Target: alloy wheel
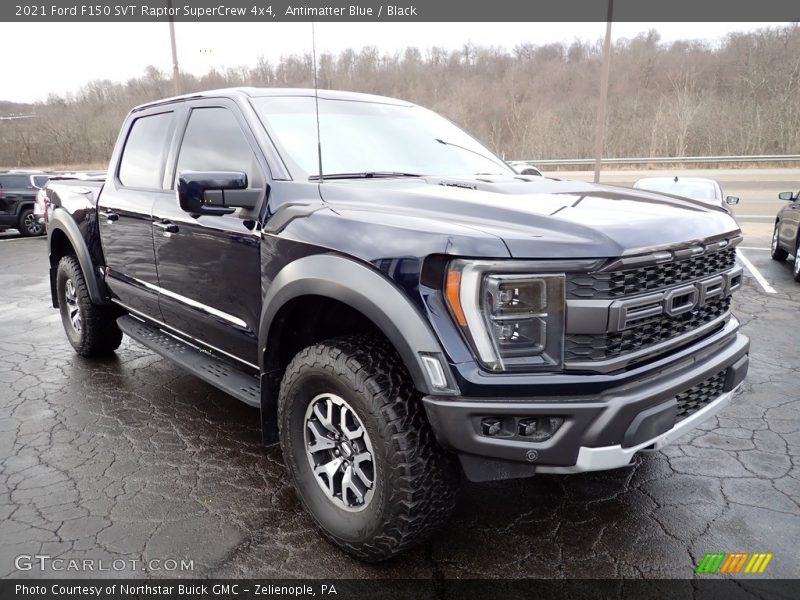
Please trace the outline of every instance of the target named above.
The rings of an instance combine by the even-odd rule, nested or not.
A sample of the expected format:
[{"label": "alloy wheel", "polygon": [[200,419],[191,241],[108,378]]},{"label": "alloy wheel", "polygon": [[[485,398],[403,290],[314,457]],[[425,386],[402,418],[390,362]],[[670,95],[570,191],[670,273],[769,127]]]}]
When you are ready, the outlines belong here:
[{"label": "alloy wheel", "polygon": [[41,226],[33,213],[28,213],[25,217],[23,221],[23,226],[28,233],[32,235],[36,235],[40,234],[42,230]]},{"label": "alloy wheel", "polygon": [[368,505],[373,495],[375,479],[374,451],[369,436],[363,424],[351,406],[340,396],[325,393],[313,398],[306,411],[304,425],[306,454],[317,483],[329,499],[338,507],[350,511],[361,511]]},{"label": "alloy wheel", "polygon": [[80,334],[82,330],[82,322],[80,310],[77,299],[77,294],[73,279],[67,279],[65,286],[65,299],[67,307],[67,311],[70,323],[76,333]]}]

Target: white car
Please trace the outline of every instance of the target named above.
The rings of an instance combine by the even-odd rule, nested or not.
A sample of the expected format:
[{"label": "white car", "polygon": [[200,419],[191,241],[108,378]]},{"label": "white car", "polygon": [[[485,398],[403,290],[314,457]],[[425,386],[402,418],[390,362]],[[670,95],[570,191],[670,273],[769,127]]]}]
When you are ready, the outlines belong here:
[{"label": "white car", "polygon": [[681,177],[653,177],[643,178],[636,181],[633,188],[685,197],[716,206],[721,206],[732,214],[731,206],[739,203],[739,198],[735,196],[724,196],[719,183],[715,180],[707,178]]}]

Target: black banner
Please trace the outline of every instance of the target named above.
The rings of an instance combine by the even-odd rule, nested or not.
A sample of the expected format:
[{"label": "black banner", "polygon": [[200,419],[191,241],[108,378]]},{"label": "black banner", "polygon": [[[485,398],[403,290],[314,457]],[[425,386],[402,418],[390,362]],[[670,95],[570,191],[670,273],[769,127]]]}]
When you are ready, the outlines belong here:
[{"label": "black banner", "polygon": [[340,600],[372,599],[381,600],[466,600],[485,598],[509,600],[533,598],[544,600],[559,598],[574,600],[604,599],[635,600],[673,600],[681,598],[733,600],[756,598],[763,600],[794,600],[799,580],[727,579],[710,578],[690,580],[448,580],[441,579],[421,580],[190,580],[181,579],[122,580],[108,579],[84,580],[70,579],[6,580],[0,582],[0,597],[4,600],[144,600],[256,600],[260,599],[285,600],[331,599]]},{"label": "black banner", "polygon": [[[110,22],[180,21],[189,22],[263,22],[336,21],[450,22],[586,22],[607,20],[609,5],[607,0],[437,0],[297,0],[4,0],[0,5],[0,21],[55,22],[85,21]],[[613,20],[619,22],[768,22],[788,22],[800,20],[800,2],[794,0],[641,0],[613,0]]]}]

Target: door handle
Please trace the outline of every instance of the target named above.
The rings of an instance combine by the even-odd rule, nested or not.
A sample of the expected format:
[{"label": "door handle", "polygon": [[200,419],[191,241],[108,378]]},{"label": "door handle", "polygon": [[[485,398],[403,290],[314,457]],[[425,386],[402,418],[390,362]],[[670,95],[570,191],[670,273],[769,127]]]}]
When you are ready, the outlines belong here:
[{"label": "door handle", "polygon": [[152,226],[159,228],[165,233],[176,233],[179,231],[179,227],[175,224],[169,221],[154,221]]},{"label": "door handle", "polygon": [[105,219],[110,222],[119,220],[119,216],[118,214],[113,212],[113,211],[108,210],[104,212]]}]

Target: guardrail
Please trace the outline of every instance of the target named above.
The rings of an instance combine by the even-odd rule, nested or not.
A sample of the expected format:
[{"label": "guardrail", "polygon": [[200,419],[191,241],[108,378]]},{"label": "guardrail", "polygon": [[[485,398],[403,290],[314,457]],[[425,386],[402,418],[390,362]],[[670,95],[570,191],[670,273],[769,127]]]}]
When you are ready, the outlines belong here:
[{"label": "guardrail", "polygon": [[[692,163],[746,163],[769,162],[791,162],[800,161],[800,154],[791,154],[789,155],[765,155],[731,156],[673,157],[625,158],[605,158],[601,159],[601,165],[626,165]],[[555,165],[571,166],[576,165],[591,165],[595,164],[595,159],[545,159],[543,160],[524,160],[508,161],[513,166],[521,166],[530,165],[534,166]]]}]

